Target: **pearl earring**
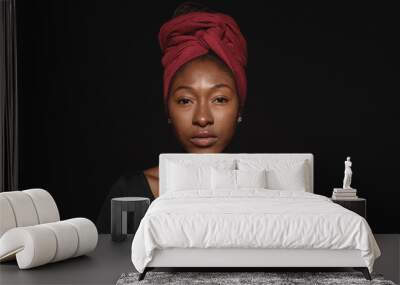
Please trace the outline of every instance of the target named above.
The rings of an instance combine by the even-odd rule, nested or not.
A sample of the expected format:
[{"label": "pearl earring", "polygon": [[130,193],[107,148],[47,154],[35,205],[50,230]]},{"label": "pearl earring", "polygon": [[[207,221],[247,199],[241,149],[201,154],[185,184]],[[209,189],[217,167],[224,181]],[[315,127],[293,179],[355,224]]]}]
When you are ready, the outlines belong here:
[{"label": "pearl earring", "polygon": [[239,116],[237,120],[238,123],[242,122],[242,116]]},{"label": "pearl earring", "polygon": [[169,125],[170,123],[171,125],[171,119],[169,117],[167,121]]}]

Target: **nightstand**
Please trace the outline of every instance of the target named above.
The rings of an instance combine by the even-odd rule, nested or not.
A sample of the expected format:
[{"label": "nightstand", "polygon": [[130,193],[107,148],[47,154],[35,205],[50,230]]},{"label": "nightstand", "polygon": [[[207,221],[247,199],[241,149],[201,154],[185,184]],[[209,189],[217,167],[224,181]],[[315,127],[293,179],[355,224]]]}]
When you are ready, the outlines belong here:
[{"label": "nightstand", "polygon": [[351,199],[344,200],[346,199],[334,199],[330,198],[333,202],[338,204],[358,214],[366,219],[367,218],[366,211],[366,199],[362,198],[353,199],[349,200]]},{"label": "nightstand", "polygon": [[132,213],[134,217],[133,220],[133,234],[135,234],[141,220],[144,216],[150,204],[150,199],[145,197],[121,197],[117,198],[111,198],[111,233],[112,241],[123,241],[127,238],[128,230],[128,212]]}]

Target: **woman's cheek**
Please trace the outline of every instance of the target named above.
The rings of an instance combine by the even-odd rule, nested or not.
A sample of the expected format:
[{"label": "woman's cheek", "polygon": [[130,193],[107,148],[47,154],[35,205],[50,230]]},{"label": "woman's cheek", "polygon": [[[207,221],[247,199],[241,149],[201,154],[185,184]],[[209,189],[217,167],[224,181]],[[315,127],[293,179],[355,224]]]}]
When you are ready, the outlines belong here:
[{"label": "woman's cheek", "polygon": [[228,133],[233,132],[236,126],[237,114],[238,113],[234,110],[221,110],[214,112],[214,118],[216,118],[215,123],[222,132]]},{"label": "woman's cheek", "polygon": [[191,133],[191,125],[192,119],[188,113],[181,113],[181,114],[172,118],[173,127],[174,127],[176,135],[178,136],[179,141],[183,144],[188,144],[188,140],[190,139]]},{"label": "woman's cheek", "polygon": [[221,151],[229,144],[232,138],[235,131],[235,119],[230,116],[220,116],[216,121],[215,119],[215,124],[214,129],[217,134],[219,138],[218,144],[217,144]]}]

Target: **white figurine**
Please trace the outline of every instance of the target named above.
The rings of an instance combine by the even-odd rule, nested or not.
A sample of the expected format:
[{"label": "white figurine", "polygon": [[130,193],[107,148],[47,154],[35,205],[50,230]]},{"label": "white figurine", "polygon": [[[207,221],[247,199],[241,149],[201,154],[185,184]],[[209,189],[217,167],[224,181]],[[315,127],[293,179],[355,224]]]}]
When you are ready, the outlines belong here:
[{"label": "white figurine", "polygon": [[352,189],[351,185],[350,187],[352,176],[352,169],[351,171],[352,162],[350,161],[350,157],[347,157],[347,160],[343,163],[345,163],[345,168],[343,184],[343,189]]}]

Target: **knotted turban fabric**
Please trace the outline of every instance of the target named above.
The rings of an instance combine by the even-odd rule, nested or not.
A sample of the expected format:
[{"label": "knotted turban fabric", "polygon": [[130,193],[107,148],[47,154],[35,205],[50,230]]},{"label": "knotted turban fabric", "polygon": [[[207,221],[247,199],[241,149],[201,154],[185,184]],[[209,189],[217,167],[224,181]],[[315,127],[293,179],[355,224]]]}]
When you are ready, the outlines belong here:
[{"label": "knotted turban fabric", "polygon": [[161,28],[159,34],[159,42],[163,54],[162,61],[164,68],[164,78],[163,82],[164,94],[164,101],[168,98],[170,83],[174,75],[180,67],[191,60],[206,54],[211,50],[225,62],[232,71],[234,75],[241,106],[243,106],[247,94],[247,83],[245,69],[247,62],[247,46],[246,41],[234,19],[227,15],[220,13],[196,12],[192,12],[175,17],[164,24]]}]

